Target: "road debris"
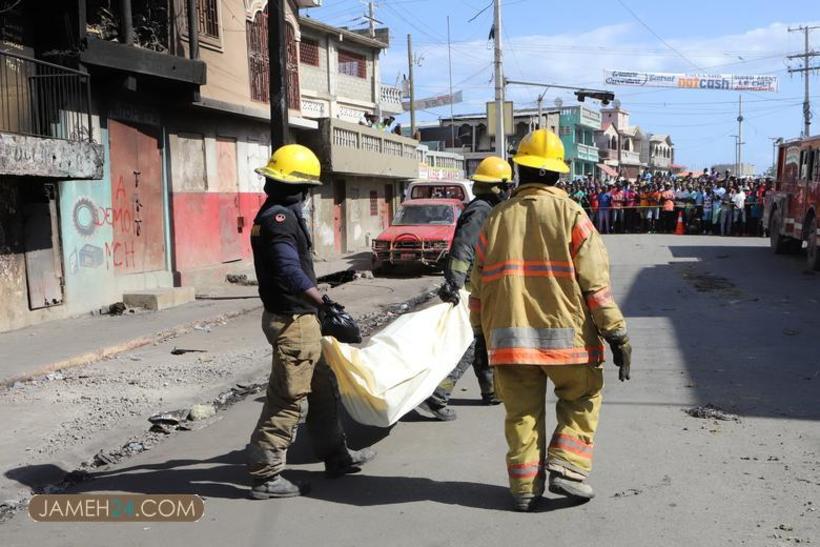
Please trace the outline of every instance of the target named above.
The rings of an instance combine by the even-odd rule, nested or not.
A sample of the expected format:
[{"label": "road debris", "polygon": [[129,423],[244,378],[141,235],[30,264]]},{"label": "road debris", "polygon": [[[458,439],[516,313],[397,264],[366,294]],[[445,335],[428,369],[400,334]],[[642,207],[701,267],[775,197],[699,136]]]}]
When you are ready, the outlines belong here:
[{"label": "road debris", "polygon": [[178,348],[174,347],[171,351],[170,353],[173,355],[182,355],[188,353],[204,353],[208,352],[207,350],[195,349],[188,349]]},{"label": "road debris", "polygon": [[619,498],[635,496],[639,495],[643,492],[641,489],[629,488],[627,490],[615,493],[610,497],[615,498]]},{"label": "road debris", "polygon": [[197,421],[204,420],[213,416],[216,414],[216,410],[213,405],[209,404],[197,404],[192,406],[188,415],[188,420]]},{"label": "road debris", "polygon": [[741,421],[739,417],[733,414],[729,413],[710,403],[705,404],[707,405],[701,405],[685,410],[688,415],[695,418],[708,419],[712,419],[724,421],[734,421],[740,423]]},{"label": "road debris", "polygon": [[258,286],[258,281],[254,279],[249,279],[246,274],[226,274],[226,281],[229,283],[238,285],[243,286]]}]

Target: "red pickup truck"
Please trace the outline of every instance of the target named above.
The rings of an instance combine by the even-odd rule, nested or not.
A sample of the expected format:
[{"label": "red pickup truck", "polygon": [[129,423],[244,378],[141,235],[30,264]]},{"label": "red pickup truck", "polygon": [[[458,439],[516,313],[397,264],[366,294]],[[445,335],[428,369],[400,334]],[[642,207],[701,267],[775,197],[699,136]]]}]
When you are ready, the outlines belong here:
[{"label": "red pickup truck", "polygon": [[383,272],[393,266],[418,264],[439,269],[443,267],[448,255],[455,232],[456,223],[464,207],[463,202],[456,199],[412,199],[403,203],[396,214],[391,225],[372,241],[373,272]]}]

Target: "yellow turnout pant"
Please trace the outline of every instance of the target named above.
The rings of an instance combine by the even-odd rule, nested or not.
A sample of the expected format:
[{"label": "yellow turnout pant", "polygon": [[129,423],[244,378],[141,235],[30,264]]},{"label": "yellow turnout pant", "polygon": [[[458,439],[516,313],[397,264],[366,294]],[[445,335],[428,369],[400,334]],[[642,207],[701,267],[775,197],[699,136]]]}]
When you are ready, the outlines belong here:
[{"label": "yellow turnout pant", "polygon": [[[496,387],[506,408],[505,433],[508,445],[507,462],[511,493],[515,495],[528,494],[541,495],[544,490],[544,469],[577,479],[584,479],[591,471],[593,439],[597,426],[602,398],[603,376],[602,366],[586,365],[500,365],[494,367]],[[556,406],[557,426],[545,454],[545,406],[547,379],[553,382],[558,400]]]}]

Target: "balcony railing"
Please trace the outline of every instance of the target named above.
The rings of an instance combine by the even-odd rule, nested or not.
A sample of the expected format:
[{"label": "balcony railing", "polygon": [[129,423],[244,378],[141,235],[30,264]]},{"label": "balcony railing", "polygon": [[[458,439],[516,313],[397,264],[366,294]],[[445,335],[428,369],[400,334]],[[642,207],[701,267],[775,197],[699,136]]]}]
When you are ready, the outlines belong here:
[{"label": "balcony railing", "polygon": [[381,92],[381,103],[394,104],[400,105],[402,101],[402,92],[401,88],[400,88],[383,84],[380,86]]},{"label": "balcony railing", "polygon": [[385,176],[401,178],[416,178],[418,168],[417,141],[391,133],[360,125],[331,118],[326,118],[320,121],[320,135],[322,143],[330,143],[330,161],[333,172],[373,176]]},{"label": "balcony railing", "polygon": [[90,81],[87,74],[65,67],[7,52],[0,52],[0,131],[30,136],[75,141],[92,141]]},{"label": "balcony railing", "polygon": [[622,164],[635,165],[640,165],[640,155],[637,151],[621,150],[620,161]]}]

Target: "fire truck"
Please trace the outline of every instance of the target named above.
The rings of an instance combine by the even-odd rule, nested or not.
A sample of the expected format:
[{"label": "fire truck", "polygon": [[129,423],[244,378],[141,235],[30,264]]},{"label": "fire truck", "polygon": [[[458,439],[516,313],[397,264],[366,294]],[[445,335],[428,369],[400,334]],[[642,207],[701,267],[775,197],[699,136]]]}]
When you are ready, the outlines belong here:
[{"label": "fire truck", "polygon": [[777,254],[800,253],[804,240],[807,244],[807,255],[809,270],[820,270],[820,220],[818,216],[820,212],[820,136],[791,140],[779,144],[777,170],[774,189],[767,195],[764,216],[764,226],[767,226],[772,250]]}]

